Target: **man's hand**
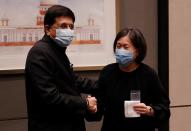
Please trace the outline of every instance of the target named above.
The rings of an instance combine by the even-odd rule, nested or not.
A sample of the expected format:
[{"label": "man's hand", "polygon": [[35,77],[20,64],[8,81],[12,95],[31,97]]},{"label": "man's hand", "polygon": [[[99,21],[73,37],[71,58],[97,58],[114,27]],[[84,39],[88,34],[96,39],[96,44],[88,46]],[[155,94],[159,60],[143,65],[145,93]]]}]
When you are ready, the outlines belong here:
[{"label": "man's hand", "polygon": [[87,100],[88,110],[92,113],[96,113],[97,111],[97,99],[94,97],[89,96],[85,99]]}]

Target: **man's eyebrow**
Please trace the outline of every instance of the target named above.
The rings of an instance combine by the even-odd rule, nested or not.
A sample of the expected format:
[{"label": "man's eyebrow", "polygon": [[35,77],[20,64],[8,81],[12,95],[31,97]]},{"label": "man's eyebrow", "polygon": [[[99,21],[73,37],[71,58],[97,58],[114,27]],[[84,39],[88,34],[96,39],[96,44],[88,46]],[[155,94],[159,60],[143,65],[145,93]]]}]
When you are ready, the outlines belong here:
[{"label": "man's eyebrow", "polygon": [[69,24],[65,22],[61,23],[60,25],[64,24],[69,25],[75,25],[73,23],[69,23]]}]

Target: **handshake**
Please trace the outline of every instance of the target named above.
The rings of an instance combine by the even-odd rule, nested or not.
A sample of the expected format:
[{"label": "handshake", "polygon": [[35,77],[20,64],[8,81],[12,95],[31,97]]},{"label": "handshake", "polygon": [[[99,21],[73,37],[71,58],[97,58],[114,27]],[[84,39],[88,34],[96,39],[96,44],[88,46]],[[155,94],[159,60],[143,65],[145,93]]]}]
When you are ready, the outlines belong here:
[{"label": "handshake", "polygon": [[87,99],[86,97],[87,102],[87,106],[89,111],[92,113],[96,113],[97,111],[97,99],[94,97],[88,95]]}]

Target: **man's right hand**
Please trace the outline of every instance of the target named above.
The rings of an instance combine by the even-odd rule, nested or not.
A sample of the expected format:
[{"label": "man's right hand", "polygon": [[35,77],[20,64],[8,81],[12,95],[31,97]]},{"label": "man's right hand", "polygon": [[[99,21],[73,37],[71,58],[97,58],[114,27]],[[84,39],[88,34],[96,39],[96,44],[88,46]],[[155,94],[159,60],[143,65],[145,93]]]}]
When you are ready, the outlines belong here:
[{"label": "man's right hand", "polygon": [[87,100],[88,110],[92,113],[96,113],[97,111],[97,99],[94,97],[89,96],[85,99]]}]

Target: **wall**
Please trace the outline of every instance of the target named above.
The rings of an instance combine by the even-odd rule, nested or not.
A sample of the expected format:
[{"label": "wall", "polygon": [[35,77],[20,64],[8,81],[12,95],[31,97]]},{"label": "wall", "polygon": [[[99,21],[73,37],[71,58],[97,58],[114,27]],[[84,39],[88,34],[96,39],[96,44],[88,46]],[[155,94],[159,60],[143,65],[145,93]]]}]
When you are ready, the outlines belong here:
[{"label": "wall", "polygon": [[169,87],[171,102],[171,106],[175,106],[175,107],[171,109],[172,114],[170,122],[170,130],[173,131],[179,131],[183,130],[186,131],[190,131],[191,129],[191,123],[190,125],[191,119],[191,90],[190,86],[191,62],[189,58],[191,54],[191,46],[190,42],[191,30],[191,24],[190,26],[191,20],[191,0],[186,0],[182,1],[178,0],[169,0],[169,83],[170,87]]},{"label": "wall", "polygon": [[121,29],[127,27],[135,27],[141,30],[147,42],[148,47],[147,56],[145,60],[145,63],[147,63],[156,70],[157,70],[158,67],[156,66],[158,65],[157,61],[158,61],[157,57],[158,53],[158,50],[157,45],[158,47],[157,38],[158,33],[157,26],[157,0],[121,0],[121,2],[120,7],[121,5],[120,12],[121,12],[120,17],[120,21]]}]

